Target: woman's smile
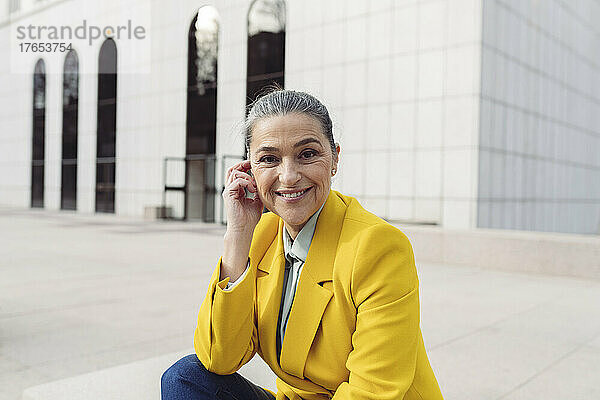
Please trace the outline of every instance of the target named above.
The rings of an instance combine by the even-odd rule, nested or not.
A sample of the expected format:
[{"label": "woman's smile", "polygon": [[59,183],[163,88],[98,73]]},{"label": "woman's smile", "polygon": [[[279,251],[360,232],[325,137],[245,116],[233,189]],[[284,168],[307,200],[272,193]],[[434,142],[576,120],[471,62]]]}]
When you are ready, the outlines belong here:
[{"label": "woman's smile", "polygon": [[312,186],[301,190],[290,191],[286,190],[282,191],[275,191],[275,192],[282,200],[287,202],[290,203],[297,202],[305,198],[307,193],[312,189]]}]

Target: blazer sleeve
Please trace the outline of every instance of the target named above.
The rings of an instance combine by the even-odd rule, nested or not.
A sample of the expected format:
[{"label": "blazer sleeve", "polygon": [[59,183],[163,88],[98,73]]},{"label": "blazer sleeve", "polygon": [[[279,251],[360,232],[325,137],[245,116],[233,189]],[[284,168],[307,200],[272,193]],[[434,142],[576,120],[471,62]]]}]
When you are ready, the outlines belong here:
[{"label": "blazer sleeve", "polygon": [[371,400],[402,399],[412,384],[416,368],[419,333],[419,311],[418,282],[412,248],[406,236],[392,225],[379,224],[368,228],[361,238],[357,247],[352,275],[351,294],[357,311],[355,331],[352,336],[353,349],[348,356],[346,366],[350,372],[348,381],[339,385],[333,397],[336,400]]},{"label": "blazer sleeve", "polygon": [[238,279],[232,282],[230,279],[226,286],[223,290],[227,291],[232,289],[234,287],[241,281],[243,280],[243,279],[246,275],[250,265],[250,262],[248,261],[246,268],[240,277],[236,278]]},{"label": "blazer sleeve", "polygon": [[194,336],[194,347],[197,356],[207,370],[222,375],[234,373],[254,356],[257,351],[258,341],[257,325],[255,307],[256,285],[256,266],[250,265],[246,274],[231,290],[224,290],[229,282],[229,277],[219,281],[221,264],[222,260],[220,259],[211,278],[206,296],[200,308]]}]

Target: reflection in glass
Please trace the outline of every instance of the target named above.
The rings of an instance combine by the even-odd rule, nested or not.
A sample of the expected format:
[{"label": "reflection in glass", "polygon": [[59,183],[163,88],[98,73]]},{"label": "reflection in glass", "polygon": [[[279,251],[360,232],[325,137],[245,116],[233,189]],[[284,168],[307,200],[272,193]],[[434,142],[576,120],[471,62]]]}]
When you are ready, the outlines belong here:
[{"label": "reflection in glass", "polygon": [[195,79],[194,84],[199,95],[204,95],[207,89],[215,85],[217,78],[217,61],[218,39],[218,31],[219,27],[218,14],[215,7],[207,6],[200,9],[190,29],[190,38],[196,47],[195,56]]},{"label": "reflection in glass", "polygon": [[255,0],[250,7],[248,15],[247,91],[247,105],[251,104],[266,87],[276,85],[284,88],[285,40],[285,21],[286,15],[285,4],[284,0]]},{"label": "reflection in glass", "polygon": [[218,51],[219,17],[217,10],[211,6],[202,6],[191,24],[188,33],[188,67],[187,90],[186,141],[186,155],[188,159],[186,166],[185,219],[198,218],[208,222],[214,220],[214,199],[216,191],[214,184],[215,178],[213,161],[202,158],[190,161],[194,156],[209,155],[214,155],[216,146],[217,93]]},{"label": "reflection in glass", "polygon": [[96,170],[96,189],[95,206],[96,212],[114,213],[115,188],[116,150],[116,111],[117,89],[117,51],[115,41],[107,38],[100,49],[98,68],[98,95],[97,118],[97,147]]},{"label": "reflection in glass", "polygon": [[45,143],[45,121],[46,95],[45,90],[46,86],[45,65],[43,60],[39,59],[35,66],[33,80],[33,121],[32,144],[31,199],[31,207],[44,207],[44,165],[45,153],[44,149]]},{"label": "reflection in glass", "polygon": [[78,59],[76,51],[72,50],[67,53],[64,64],[63,79],[63,112],[62,135],[62,154],[61,177],[61,209],[72,210],[76,210],[77,172],[78,113]]},{"label": "reflection in glass", "polygon": [[187,129],[186,154],[211,154],[215,153],[216,123],[217,71],[218,31],[219,26],[217,11],[211,6],[205,6],[200,8],[189,29],[188,42],[187,120]]}]

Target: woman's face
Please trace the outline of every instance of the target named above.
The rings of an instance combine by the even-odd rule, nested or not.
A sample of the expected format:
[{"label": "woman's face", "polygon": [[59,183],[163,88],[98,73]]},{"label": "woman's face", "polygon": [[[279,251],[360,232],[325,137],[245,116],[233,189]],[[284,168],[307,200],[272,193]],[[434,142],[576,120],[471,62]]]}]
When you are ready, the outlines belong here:
[{"label": "woman's face", "polygon": [[[264,205],[270,210],[282,218],[290,235],[294,238],[307,221],[325,201],[329,193],[331,184],[332,169],[337,167],[337,160],[334,160],[330,145],[318,121],[307,115],[294,113],[281,116],[274,116],[258,120],[254,125],[250,145],[251,170],[257,184],[258,194]],[[339,155],[339,144],[336,149]]]}]

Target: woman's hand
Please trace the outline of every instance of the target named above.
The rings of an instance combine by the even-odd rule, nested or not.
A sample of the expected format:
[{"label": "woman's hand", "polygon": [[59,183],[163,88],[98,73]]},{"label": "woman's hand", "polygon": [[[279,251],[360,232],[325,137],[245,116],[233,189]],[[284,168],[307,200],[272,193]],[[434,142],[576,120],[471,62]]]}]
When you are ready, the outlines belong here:
[{"label": "woman's hand", "polygon": [[[251,235],[262,214],[263,205],[258,195],[256,182],[252,176],[248,173],[250,170],[250,161],[246,160],[236,164],[227,170],[225,187],[222,195],[227,215],[227,232],[233,234],[249,234]],[[244,188],[254,194],[254,199],[246,198]]]}]

